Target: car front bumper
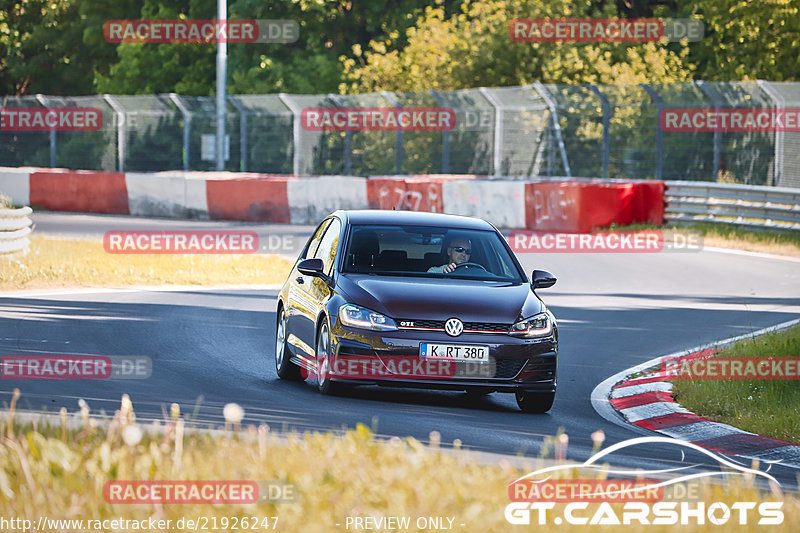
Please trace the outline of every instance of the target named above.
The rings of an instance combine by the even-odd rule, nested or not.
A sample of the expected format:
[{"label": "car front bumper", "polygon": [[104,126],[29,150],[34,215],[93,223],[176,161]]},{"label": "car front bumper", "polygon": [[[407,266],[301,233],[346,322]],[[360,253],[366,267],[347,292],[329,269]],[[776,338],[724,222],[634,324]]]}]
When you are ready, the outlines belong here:
[{"label": "car front bumper", "polygon": [[[451,390],[480,390],[486,392],[528,392],[551,393],[557,388],[557,335],[535,339],[524,339],[501,333],[465,333],[457,337],[451,337],[440,331],[401,330],[380,332],[350,328],[337,324],[332,328],[331,335],[333,357],[331,379],[335,381],[367,384]],[[427,360],[420,357],[420,345],[424,342],[431,343],[486,346],[489,350],[489,363],[438,361]]]}]

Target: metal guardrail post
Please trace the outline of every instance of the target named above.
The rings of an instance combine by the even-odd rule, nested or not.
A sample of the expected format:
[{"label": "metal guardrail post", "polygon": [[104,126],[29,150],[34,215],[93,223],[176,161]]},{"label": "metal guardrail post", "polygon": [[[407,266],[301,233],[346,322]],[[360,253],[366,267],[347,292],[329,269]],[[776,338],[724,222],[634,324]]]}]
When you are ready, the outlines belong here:
[{"label": "metal guardrail post", "polygon": [[595,84],[585,84],[600,100],[602,105],[603,118],[602,116],[603,129],[602,152],[602,178],[606,180],[609,176],[610,140],[610,104],[607,98],[599,89]]},{"label": "metal guardrail post", "polygon": [[[566,177],[571,177],[571,172],[564,144],[556,107],[554,100],[545,86],[538,81],[531,85],[540,95],[545,101],[550,110],[551,115],[551,119],[561,155]],[[550,173],[552,176],[553,172]]]},{"label": "metal guardrail post", "polygon": [[[784,132],[778,127],[775,132],[774,142],[775,144],[775,156],[773,178],[773,186],[780,186],[783,177],[784,155]],[[767,81],[761,80],[757,80],[758,85],[773,101],[777,110],[781,110],[785,108],[785,104],[783,96],[772,88]]]},{"label": "metal guardrail post", "polygon": [[[352,169],[352,131],[344,131],[345,135],[344,146],[344,174],[350,176]],[[337,107],[345,107],[343,102],[339,95],[329,94],[328,97]]]},{"label": "metal guardrail post", "polygon": [[[403,144],[402,145],[403,139],[402,130],[399,126],[396,132],[395,153],[395,173],[399,175],[402,174]],[[381,91],[380,94],[385,98],[396,108],[401,108],[401,106],[392,92],[386,91]]]},{"label": "metal guardrail post", "polygon": [[300,148],[301,144],[301,114],[302,110],[292,102],[289,95],[285,93],[279,93],[279,98],[284,105],[292,112],[293,116],[293,175],[297,176],[301,174],[300,164],[301,162],[301,152]]},{"label": "metal guardrail post", "polygon": [[234,96],[230,95],[227,98],[230,103],[236,108],[240,118],[240,171],[245,172],[247,171],[247,109],[237,101]]},{"label": "metal guardrail post", "polygon": [[[57,148],[56,131],[55,127],[50,129],[50,168],[54,168],[58,165],[56,163],[57,155]],[[47,97],[38,93],[35,97],[38,102],[44,107],[46,108],[50,107],[47,102]]]},{"label": "metal guardrail post", "polygon": [[[721,138],[722,132],[716,129],[713,134],[713,172],[712,181],[716,181],[718,178],[721,168],[720,169],[721,159]],[[713,87],[704,81],[697,81],[697,85],[701,90],[712,102],[716,112],[722,107],[722,99]]]},{"label": "metal guardrail post", "polygon": [[484,97],[488,100],[495,110],[494,141],[493,164],[493,176],[500,176],[502,173],[502,152],[504,141],[502,128],[503,120],[503,111],[500,103],[488,89],[480,86],[479,90]]},{"label": "metal guardrail post", "polygon": [[[443,133],[442,165],[442,173],[447,175],[450,171],[450,131],[446,129]],[[430,93],[436,102],[440,107],[445,107],[446,103],[436,90],[430,90]]]},{"label": "metal guardrail post", "polygon": [[176,105],[181,112],[184,120],[183,129],[183,167],[184,171],[188,171],[190,167],[190,138],[191,118],[191,114],[181,99],[181,97],[175,93],[170,93],[170,98]]},{"label": "metal guardrail post", "polygon": [[125,166],[126,140],[126,114],[124,109],[110,94],[104,94],[103,97],[109,104],[116,113],[118,118],[117,125],[118,151],[118,172],[124,172]]},{"label": "metal guardrail post", "polygon": [[657,105],[657,111],[658,123],[656,134],[656,180],[663,180],[663,135],[664,133],[660,125],[660,119],[661,115],[664,110],[664,101],[650,85],[642,82],[640,85]]}]

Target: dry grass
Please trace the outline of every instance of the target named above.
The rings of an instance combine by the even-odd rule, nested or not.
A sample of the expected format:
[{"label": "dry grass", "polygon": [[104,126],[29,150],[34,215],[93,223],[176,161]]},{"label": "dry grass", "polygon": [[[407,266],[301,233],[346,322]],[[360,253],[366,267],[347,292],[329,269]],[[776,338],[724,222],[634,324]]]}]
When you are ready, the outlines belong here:
[{"label": "dry grass", "polygon": [[[503,516],[508,501],[507,484],[526,472],[514,469],[506,462],[479,465],[466,451],[440,452],[435,434],[429,447],[412,438],[378,441],[364,425],[339,437],[328,434],[289,435],[288,439],[279,439],[265,427],[251,427],[217,436],[205,434],[183,434],[180,418],[167,419],[158,432],[145,432],[140,441],[122,439],[135,424],[132,408],[123,406],[104,430],[85,412],[77,428],[9,425],[4,419],[0,424],[0,432],[7,435],[0,444],[0,516],[38,520],[42,515],[51,519],[169,519],[175,525],[180,518],[215,517],[279,517],[277,530],[312,532],[344,531],[347,516],[410,516],[413,523],[419,517],[454,517],[453,530],[464,532],[530,531],[538,526],[511,526]],[[111,480],[215,480],[271,480],[294,484],[299,499],[296,503],[267,503],[244,505],[194,504],[109,504],[102,495],[105,482]],[[775,496],[761,493],[743,484],[704,487],[704,499],[710,502],[775,501]],[[784,524],[769,527],[769,531],[800,531],[800,503],[795,496],[784,496]],[[726,525],[681,526],[680,531],[742,532],[735,515]],[[673,532],[674,526],[626,525],[624,531]],[[559,531],[588,531],[585,526],[561,525]],[[618,504],[613,504],[617,514],[623,516]]]},{"label": "dry grass", "polygon": [[111,287],[135,285],[193,285],[268,284],[283,283],[291,267],[291,262],[282,257],[253,254],[230,255],[112,254],[105,252],[101,241],[89,240],[56,239],[33,235],[28,253],[0,257],[0,289],[36,289],[58,287]]}]

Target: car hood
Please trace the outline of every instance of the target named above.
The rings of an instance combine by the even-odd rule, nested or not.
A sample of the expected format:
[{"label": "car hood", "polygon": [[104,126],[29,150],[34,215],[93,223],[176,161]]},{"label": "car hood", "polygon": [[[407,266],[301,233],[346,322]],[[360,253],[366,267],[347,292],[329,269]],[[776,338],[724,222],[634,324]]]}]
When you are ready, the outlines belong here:
[{"label": "car hood", "polygon": [[338,283],[341,291],[348,301],[397,319],[442,320],[455,316],[463,321],[503,323],[511,324],[519,319],[531,316],[544,310],[544,306],[525,283],[492,282],[458,279],[375,276],[359,274],[343,274]]}]

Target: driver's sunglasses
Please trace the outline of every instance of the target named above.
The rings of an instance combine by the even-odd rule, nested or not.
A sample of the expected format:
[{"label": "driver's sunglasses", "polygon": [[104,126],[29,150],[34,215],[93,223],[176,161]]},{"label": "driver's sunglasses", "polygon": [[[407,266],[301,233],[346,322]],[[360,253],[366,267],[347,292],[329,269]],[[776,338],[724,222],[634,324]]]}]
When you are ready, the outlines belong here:
[{"label": "driver's sunglasses", "polygon": [[464,247],[453,247],[453,250],[458,253],[472,254],[471,253],[472,249],[468,249]]}]

